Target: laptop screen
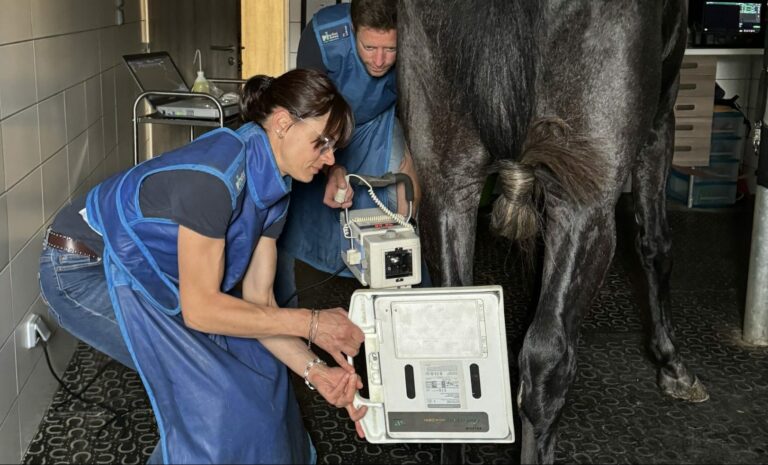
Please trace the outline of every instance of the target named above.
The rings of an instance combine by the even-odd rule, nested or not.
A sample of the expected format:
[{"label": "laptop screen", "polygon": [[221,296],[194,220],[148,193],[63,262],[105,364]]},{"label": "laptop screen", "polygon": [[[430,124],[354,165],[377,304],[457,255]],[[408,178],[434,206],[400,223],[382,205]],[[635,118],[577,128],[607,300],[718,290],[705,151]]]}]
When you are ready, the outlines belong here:
[{"label": "laptop screen", "polygon": [[165,52],[158,52],[156,53],[150,53],[124,56],[125,61],[131,71],[139,86],[144,91],[174,91],[189,92],[189,88],[182,77],[169,55]]}]

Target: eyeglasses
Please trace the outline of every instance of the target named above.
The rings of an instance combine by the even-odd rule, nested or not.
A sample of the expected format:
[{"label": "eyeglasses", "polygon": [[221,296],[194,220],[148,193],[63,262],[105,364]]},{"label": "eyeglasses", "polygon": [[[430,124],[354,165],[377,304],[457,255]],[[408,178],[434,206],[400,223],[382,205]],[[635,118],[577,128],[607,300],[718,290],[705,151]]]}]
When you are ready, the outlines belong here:
[{"label": "eyeglasses", "polygon": [[297,119],[286,129],[286,131],[291,128],[296,122],[303,122],[315,132],[318,136],[317,140],[316,145],[320,145],[320,154],[323,155],[329,151],[334,154],[335,150],[334,142],[329,138],[318,131],[301,117],[295,114],[291,114]]}]

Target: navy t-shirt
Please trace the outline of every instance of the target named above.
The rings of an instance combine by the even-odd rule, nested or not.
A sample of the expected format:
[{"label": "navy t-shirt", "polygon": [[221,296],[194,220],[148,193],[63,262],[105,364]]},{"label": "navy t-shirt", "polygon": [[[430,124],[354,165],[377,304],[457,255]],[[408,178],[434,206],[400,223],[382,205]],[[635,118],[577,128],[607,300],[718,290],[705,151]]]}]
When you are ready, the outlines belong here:
[{"label": "navy t-shirt", "polygon": [[327,69],[323,61],[321,52],[315,32],[313,23],[311,20],[302,32],[297,52],[297,68],[309,68],[318,70],[327,73]]},{"label": "navy t-shirt", "polygon": [[[146,178],[140,190],[140,208],[145,217],[167,218],[198,233],[211,238],[225,238],[233,210],[228,189],[220,179],[208,173],[190,170],[176,170],[156,173]],[[57,215],[51,227],[53,231],[86,243],[93,250],[102,256],[104,246],[101,236],[90,228],[79,213],[85,207],[86,197],[82,196],[74,200]],[[283,218],[263,232],[262,236],[277,239],[282,231],[284,224]],[[237,200],[239,207],[246,193],[244,188]]]}]

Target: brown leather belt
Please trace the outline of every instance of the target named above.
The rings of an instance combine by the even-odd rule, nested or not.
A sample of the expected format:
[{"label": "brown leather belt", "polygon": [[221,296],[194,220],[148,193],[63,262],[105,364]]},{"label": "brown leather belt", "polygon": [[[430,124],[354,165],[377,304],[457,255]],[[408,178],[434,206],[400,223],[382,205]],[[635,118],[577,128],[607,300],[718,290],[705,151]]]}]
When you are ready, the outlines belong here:
[{"label": "brown leather belt", "polygon": [[47,245],[53,248],[80,255],[87,256],[93,258],[99,258],[99,255],[82,242],[66,236],[57,233],[52,231],[49,231],[46,239]]}]

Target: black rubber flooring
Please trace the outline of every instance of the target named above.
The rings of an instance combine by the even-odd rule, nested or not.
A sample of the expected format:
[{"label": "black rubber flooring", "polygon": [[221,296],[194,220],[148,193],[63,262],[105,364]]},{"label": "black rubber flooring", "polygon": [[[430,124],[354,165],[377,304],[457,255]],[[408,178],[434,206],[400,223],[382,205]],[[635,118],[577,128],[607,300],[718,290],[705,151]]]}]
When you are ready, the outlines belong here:
[{"label": "black rubber flooring", "polygon": [[[562,415],[555,458],[558,463],[768,463],[768,348],[749,347],[740,341],[751,229],[751,205],[745,201],[727,209],[691,210],[670,204],[669,217],[674,239],[673,250],[675,261],[672,280],[673,319],[678,346],[689,367],[700,377],[712,397],[704,404],[687,404],[661,395],[655,383],[655,368],[645,352],[643,325],[633,281],[638,268],[632,252],[633,224],[629,198],[622,198],[617,213],[620,240],[610,273],[581,329],[577,375]],[[158,438],[153,416],[137,375],[81,343],[63,378],[76,392],[87,386],[83,396],[112,408],[132,410],[123,418],[109,423],[114,416],[105,409],[76,400],[60,389],[25,457],[23,463],[144,463]],[[318,463],[372,463],[423,464],[439,462],[438,444],[374,445],[358,440],[344,411],[333,409],[296,379],[295,385],[307,427],[318,451]],[[525,278],[513,247],[487,233],[486,220],[482,217],[479,222],[475,267],[476,284],[499,284],[504,286],[510,361],[516,360],[533,299],[530,278]],[[301,297],[301,306],[320,308],[348,305],[351,292],[359,286],[353,280],[336,278]],[[519,445],[469,445],[465,459],[468,464],[518,463]],[[299,269],[299,286],[318,281],[326,276],[309,269]],[[513,365],[511,374],[514,392],[518,376]]]}]

